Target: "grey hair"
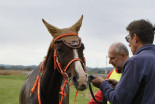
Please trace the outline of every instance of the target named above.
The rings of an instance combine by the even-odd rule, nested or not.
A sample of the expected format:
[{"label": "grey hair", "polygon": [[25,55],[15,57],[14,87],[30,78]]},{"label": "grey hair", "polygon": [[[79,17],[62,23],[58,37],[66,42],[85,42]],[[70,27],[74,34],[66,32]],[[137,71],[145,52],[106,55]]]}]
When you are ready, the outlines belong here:
[{"label": "grey hair", "polygon": [[115,44],[115,49],[118,54],[120,54],[124,53],[128,56],[129,56],[129,52],[127,48],[123,43],[119,42]]}]

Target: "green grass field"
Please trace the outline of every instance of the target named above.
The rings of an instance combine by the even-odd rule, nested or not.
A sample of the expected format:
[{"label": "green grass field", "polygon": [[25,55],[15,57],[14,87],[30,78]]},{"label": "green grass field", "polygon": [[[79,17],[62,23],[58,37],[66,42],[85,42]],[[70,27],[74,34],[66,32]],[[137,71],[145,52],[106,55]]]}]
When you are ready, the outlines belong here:
[{"label": "green grass field", "polygon": [[[19,104],[19,95],[20,89],[25,80],[26,75],[0,75],[0,104]],[[77,96],[75,104],[87,104],[88,102],[91,98],[91,96],[89,91],[87,88],[87,90],[80,92],[82,91],[79,91]],[[73,85],[72,87],[71,85],[70,90],[70,104],[73,104],[75,96],[76,90]],[[95,90],[94,92],[98,90],[99,89],[93,88]]]},{"label": "green grass field", "polygon": [[6,75],[0,75],[0,104],[19,104],[19,95],[20,89],[22,85],[24,82],[25,76],[23,75],[24,76],[19,75],[21,76]]}]

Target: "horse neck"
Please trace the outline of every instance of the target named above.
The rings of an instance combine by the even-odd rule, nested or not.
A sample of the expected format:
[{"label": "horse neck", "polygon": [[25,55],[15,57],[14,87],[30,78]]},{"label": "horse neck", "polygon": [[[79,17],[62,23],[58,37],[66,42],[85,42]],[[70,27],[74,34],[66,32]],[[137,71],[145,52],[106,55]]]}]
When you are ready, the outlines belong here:
[{"label": "horse neck", "polygon": [[54,61],[53,52],[54,54],[53,48],[52,48],[47,56],[47,59],[44,73],[41,79],[41,96],[43,100],[42,101],[43,103],[47,103],[51,102],[57,104],[58,104],[59,98],[59,93],[62,81],[62,75],[56,70],[54,70]]}]

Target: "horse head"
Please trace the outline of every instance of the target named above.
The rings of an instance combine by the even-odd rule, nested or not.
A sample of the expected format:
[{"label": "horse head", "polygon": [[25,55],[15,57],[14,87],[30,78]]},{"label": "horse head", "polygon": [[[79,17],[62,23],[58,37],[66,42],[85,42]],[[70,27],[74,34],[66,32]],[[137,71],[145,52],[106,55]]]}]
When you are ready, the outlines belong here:
[{"label": "horse head", "polygon": [[88,78],[86,73],[85,72],[85,59],[83,53],[84,48],[84,44],[82,43],[80,38],[78,35],[78,31],[79,31],[82,24],[83,15],[72,27],[66,28],[60,29],[54,26],[53,26],[45,21],[44,19],[42,20],[50,34],[52,35],[53,39],[49,48],[49,51],[53,46],[55,50],[54,52],[55,56],[54,56],[56,63],[55,61],[55,65],[59,72],[63,75],[70,78],[72,81],[76,89],[82,91],[86,89],[87,87],[87,82]]}]

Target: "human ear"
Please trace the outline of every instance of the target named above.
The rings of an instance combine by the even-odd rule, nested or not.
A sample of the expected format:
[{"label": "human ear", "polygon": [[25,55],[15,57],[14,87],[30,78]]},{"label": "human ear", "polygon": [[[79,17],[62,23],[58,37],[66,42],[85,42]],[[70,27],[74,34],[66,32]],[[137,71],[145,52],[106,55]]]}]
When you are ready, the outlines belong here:
[{"label": "human ear", "polygon": [[137,43],[139,42],[139,38],[135,32],[133,35],[134,42]]}]

